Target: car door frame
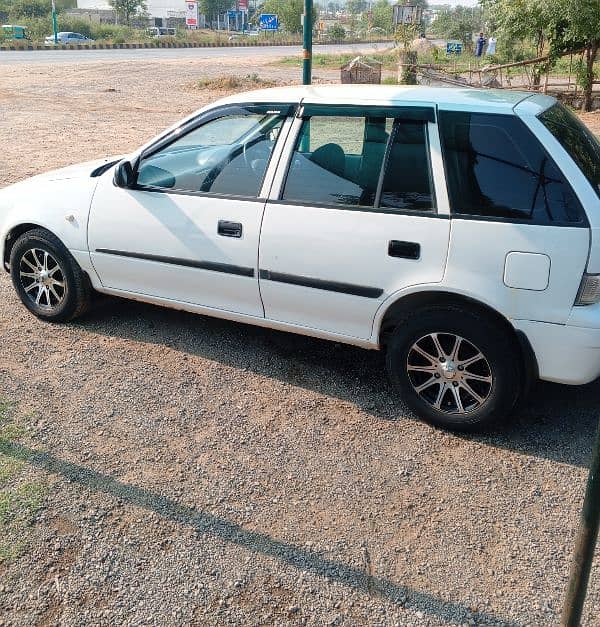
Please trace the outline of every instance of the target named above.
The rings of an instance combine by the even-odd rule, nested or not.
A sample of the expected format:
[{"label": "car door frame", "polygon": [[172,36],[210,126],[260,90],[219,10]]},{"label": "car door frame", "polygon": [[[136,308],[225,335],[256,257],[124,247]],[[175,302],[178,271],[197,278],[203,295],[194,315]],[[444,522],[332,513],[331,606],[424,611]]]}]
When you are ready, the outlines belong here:
[{"label": "car door frame", "polygon": [[[255,280],[257,297],[261,304],[261,317],[265,317],[258,285],[258,272],[257,267],[259,238],[267,191],[270,187],[274,163],[278,161],[291,125],[291,114],[297,105],[288,103],[242,103],[217,106],[203,112],[168,131],[132,155],[130,161],[134,176],[132,184],[125,186],[127,191],[158,194],[179,195],[194,198],[237,201],[257,203],[255,218],[257,224],[255,248],[252,253],[252,276]],[[142,160],[167,147],[171,143],[200,127],[214,120],[232,115],[241,111],[248,115],[254,112],[279,113],[283,121],[256,196],[243,196],[232,194],[177,189],[139,185],[136,180],[137,171]],[[206,262],[202,266],[193,259],[162,257],[158,254],[132,254],[107,248],[92,246],[91,231],[88,231],[88,246],[93,266],[94,262],[92,253],[108,254],[142,260],[169,263],[191,268],[203,268],[207,270],[225,271],[217,268],[223,264]],[[249,315],[255,318],[257,314],[239,312],[231,308],[215,307],[207,303],[189,303],[196,307],[204,307],[209,310],[228,311],[236,315]],[[99,268],[93,267],[102,287],[108,292],[125,289],[107,285]],[[143,293],[139,290],[138,296],[150,299],[162,299],[173,300],[172,298],[149,293]],[[116,185],[112,180],[103,184]],[[132,288],[126,288],[128,294]],[[242,274],[240,271],[232,274]]]},{"label": "car door frame", "polygon": [[[435,198],[435,212],[426,217],[433,219],[442,219],[450,221],[450,207],[438,120],[438,106],[431,102],[389,102],[379,103],[371,101],[356,103],[333,103],[311,102],[303,98],[297,109],[274,175],[265,206],[269,204],[303,204],[282,200],[282,196],[298,138],[304,122],[304,106],[311,106],[342,110],[346,108],[361,111],[379,108],[382,112],[394,110],[406,112],[426,108],[434,111],[433,119],[426,122],[426,133],[432,185]],[[443,278],[440,282],[430,283],[422,283],[397,290],[387,295],[375,312],[372,320],[370,337],[365,341],[355,337],[340,335],[337,339],[357,344],[368,341],[369,346],[379,346],[379,328],[386,312],[398,301],[406,295],[427,289],[442,290]],[[419,214],[413,210],[394,209],[390,212],[409,216]],[[444,264],[444,270],[447,264],[450,234],[448,234]],[[261,255],[259,242],[259,289],[261,284]],[[332,207],[332,210],[352,211],[353,207]],[[385,166],[387,162],[387,155],[381,165]],[[377,208],[373,208],[368,211],[377,212]],[[313,329],[321,334],[322,330]],[[261,243],[263,235],[261,230]]]}]

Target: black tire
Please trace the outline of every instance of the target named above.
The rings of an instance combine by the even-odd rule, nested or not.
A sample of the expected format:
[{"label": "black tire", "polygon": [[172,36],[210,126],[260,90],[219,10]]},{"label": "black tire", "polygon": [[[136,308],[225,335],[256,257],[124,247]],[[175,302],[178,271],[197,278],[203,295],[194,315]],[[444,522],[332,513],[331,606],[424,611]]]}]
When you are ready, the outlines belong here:
[{"label": "black tire", "polygon": [[[413,312],[396,326],[387,348],[386,363],[391,381],[403,400],[419,416],[431,424],[455,431],[475,431],[499,425],[510,413],[519,397],[524,379],[522,357],[517,341],[503,326],[479,313],[457,305],[426,308]],[[453,360],[446,355],[456,348],[457,338],[461,338],[458,356]],[[447,358],[440,357],[435,361],[422,355],[439,357],[438,345]],[[477,350],[483,356],[477,358]]]},{"label": "black tire", "polygon": [[[92,290],[89,280],[76,261],[59,239],[47,230],[39,228],[25,233],[18,238],[10,253],[10,272],[14,288],[27,309],[39,318],[51,322],[65,322],[80,316],[88,310],[90,305]],[[43,258],[51,261],[47,262],[52,276],[42,280],[51,281],[58,277],[59,281],[40,288],[39,277],[28,277],[23,274],[38,275],[39,271],[32,268],[36,264],[35,260],[40,259],[39,268],[43,267]],[[41,298],[36,299],[37,294],[41,294]],[[53,294],[49,292],[54,287]],[[54,262],[59,268],[55,269]]]}]

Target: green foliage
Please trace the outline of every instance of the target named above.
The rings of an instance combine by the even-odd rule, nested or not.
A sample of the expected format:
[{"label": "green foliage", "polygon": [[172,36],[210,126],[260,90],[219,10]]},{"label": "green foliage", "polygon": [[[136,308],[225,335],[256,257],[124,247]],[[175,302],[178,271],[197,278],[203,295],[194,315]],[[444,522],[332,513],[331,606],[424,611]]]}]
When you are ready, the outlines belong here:
[{"label": "green foliage", "polygon": [[347,0],[346,5],[346,9],[349,13],[353,15],[357,15],[363,12],[367,9],[367,2],[364,0]]},{"label": "green foliage", "polygon": [[334,24],[329,28],[327,32],[330,37],[335,40],[343,40],[346,36],[346,32],[344,28],[341,24]]},{"label": "green foliage", "polygon": [[126,24],[129,25],[132,18],[138,15],[146,13],[147,8],[145,0],[108,0],[109,4],[114,8],[121,20],[125,20]]},{"label": "green foliage", "polygon": [[51,14],[51,0],[12,0],[12,1],[4,3],[6,7],[10,20],[14,21],[24,18],[35,18],[44,17]]},{"label": "green foliage", "polygon": [[231,8],[232,4],[231,0],[200,0],[200,12],[207,16],[210,19],[216,19],[217,14],[221,14]]},{"label": "green foliage", "polygon": [[474,8],[463,6],[457,6],[453,8],[449,7],[445,7],[439,11],[436,18],[431,25],[431,31],[434,35],[448,39],[461,41],[466,47],[470,49],[472,44],[473,35],[484,29],[482,12],[479,7]]},{"label": "green foliage", "polygon": [[[302,32],[301,16],[304,9],[304,0],[266,0],[264,4],[264,12],[277,14],[282,25],[285,31],[293,34]],[[314,25],[318,16],[318,11],[313,8],[312,21]]]},{"label": "green foliage", "polygon": [[16,459],[1,450],[6,446],[10,446],[15,439],[23,435],[24,430],[16,424],[12,418],[12,408],[9,404],[0,401],[0,562],[16,559],[26,546],[28,539],[28,531],[32,524],[35,515],[42,505],[46,492],[46,486],[38,481],[33,481],[25,477],[25,465],[23,461]]}]

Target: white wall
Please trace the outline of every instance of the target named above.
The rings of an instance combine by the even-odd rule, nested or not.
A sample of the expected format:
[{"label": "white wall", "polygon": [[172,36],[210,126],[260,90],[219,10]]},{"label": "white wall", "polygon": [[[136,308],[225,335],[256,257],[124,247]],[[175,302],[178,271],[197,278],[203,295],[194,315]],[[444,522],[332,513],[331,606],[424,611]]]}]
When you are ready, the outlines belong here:
[{"label": "white wall", "polygon": [[[181,13],[181,17],[185,16],[185,0],[146,0],[147,10],[148,14],[152,17],[175,17],[176,13]],[[84,9],[112,9],[106,0],[77,0],[77,8]]]}]

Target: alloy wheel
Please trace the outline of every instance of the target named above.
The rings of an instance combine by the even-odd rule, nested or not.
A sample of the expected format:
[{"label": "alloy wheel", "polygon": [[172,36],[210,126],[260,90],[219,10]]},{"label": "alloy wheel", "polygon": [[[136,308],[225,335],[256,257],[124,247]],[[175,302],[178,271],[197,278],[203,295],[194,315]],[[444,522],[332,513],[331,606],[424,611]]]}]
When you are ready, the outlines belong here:
[{"label": "alloy wheel", "polygon": [[420,398],[436,410],[451,414],[463,414],[474,411],[483,405],[491,393],[493,382],[492,372],[488,361],[482,352],[471,342],[460,336],[450,333],[435,332],[421,337],[413,344],[408,352],[406,368],[411,385]]},{"label": "alloy wheel", "polygon": [[66,282],[64,273],[57,260],[47,251],[36,248],[31,248],[22,255],[19,267],[19,275],[22,287],[30,300],[38,306],[47,309],[54,309],[64,300],[66,293]]}]

